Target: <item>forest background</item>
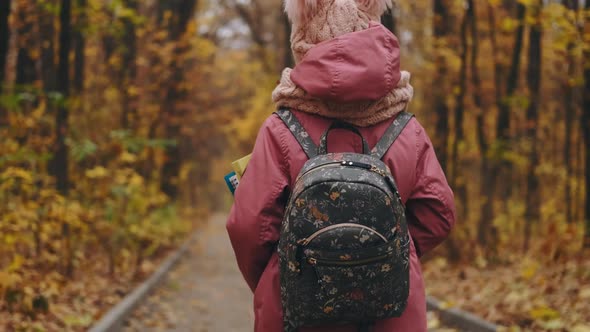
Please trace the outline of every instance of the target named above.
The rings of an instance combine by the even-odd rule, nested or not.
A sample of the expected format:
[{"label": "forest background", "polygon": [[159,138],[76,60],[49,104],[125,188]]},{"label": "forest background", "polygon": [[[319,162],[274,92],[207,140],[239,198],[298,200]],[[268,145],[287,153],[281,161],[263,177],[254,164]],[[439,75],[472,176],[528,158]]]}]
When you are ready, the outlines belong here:
[{"label": "forest background", "polygon": [[[148,0],[0,0],[0,330],[48,331],[83,330],[141,280],[167,252],[201,224],[209,211],[226,209],[231,200],[221,178],[230,171],[229,162],[250,152],[260,124],[274,109],[269,96],[283,68],[293,65],[289,44],[290,27],[278,0]],[[445,300],[446,306],[459,306],[515,330],[590,331],[590,259],[584,250],[590,246],[590,1],[494,0],[449,0],[415,1],[399,0],[382,22],[401,39],[403,69],[410,71],[416,93],[410,109],[429,130],[440,160],[455,191],[459,222],[450,240],[424,261],[429,292]]]}]

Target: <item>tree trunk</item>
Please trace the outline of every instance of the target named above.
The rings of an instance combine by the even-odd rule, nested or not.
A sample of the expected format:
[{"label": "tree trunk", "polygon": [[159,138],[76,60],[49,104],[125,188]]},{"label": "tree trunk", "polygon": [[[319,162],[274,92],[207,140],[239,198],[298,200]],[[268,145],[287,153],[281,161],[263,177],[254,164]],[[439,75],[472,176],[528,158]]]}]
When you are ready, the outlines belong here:
[{"label": "tree trunk", "polygon": [[398,36],[398,29],[396,15],[393,9],[389,9],[381,18],[381,23],[387,28],[395,35]]},{"label": "tree trunk", "polygon": [[[582,126],[581,130],[584,135],[585,149],[585,225],[584,248],[590,248],[590,66],[585,62],[584,79],[585,79],[584,92],[584,103],[582,120],[581,122]],[[590,51],[586,51],[584,58],[586,62],[590,58]],[[585,9],[590,11],[590,1],[587,0],[585,4]],[[589,28],[586,20],[585,27],[587,34],[590,27]]]},{"label": "tree trunk", "polygon": [[[518,23],[518,27],[516,31],[516,35],[513,48],[512,60],[510,69],[506,84],[506,92],[505,97],[509,98],[513,96],[518,86],[521,56],[523,45],[525,21],[526,7],[523,3],[518,3],[517,8],[517,15],[516,19]],[[502,100],[498,100],[500,112],[496,130],[498,138],[505,141],[510,138],[510,119],[511,107],[508,101]]]},{"label": "tree trunk", "polygon": [[[8,20],[11,10],[11,0],[7,0],[0,2],[0,96],[4,89],[5,79],[6,81],[5,74],[6,62],[9,50],[10,32],[10,28]],[[7,114],[5,109],[0,106],[0,127],[5,126],[7,122]]]},{"label": "tree trunk", "polygon": [[[485,133],[485,125],[484,110],[481,110],[476,118],[478,143],[482,155],[480,193],[481,197],[485,199],[481,209],[481,217],[478,225],[477,234],[479,244],[484,248],[492,248],[495,252],[495,237],[491,237],[495,234],[492,229],[492,222],[494,217],[493,200],[497,185],[496,181],[498,168],[493,166],[489,154],[489,145],[486,140]],[[502,67],[498,58],[498,49],[496,35],[496,26],[494,8],[488,3],[488,20],[494,65],[494,72],[495,98],[498,105],[502,97]],[[480,92],[481,86],[476,61],[477,48],[473,50],[472,57],[472,66],[474,85],[479,86],[475,90]],[[476,96],[476,101],[481,102],[481,98]]]},{"label": "tree trunk", "polygon": [[[122,59],[122,64],[120,82],[120,90],[122,94],[121,125],[124,129],[130,128],[130,117],[135,117],[137,114],[135,107],[136,101],[129,91],[129,87],[134,85],[137,71],[136,56],[137,58],[137,39],[135,25],[128,17],[123,20],[124,32],[123,42],[126,47]],[[125,3],[126,7],[136,12],[138,9],[138,2],[135,0],[126,0]]]},{"label": "tree trunk", "polygon": [[282,14],[282,20],[284,31],[284,59],[283,68],[287,67],[292,68],[294,65],[294,61],[293,54],[291,48],[290,38],[292,30],[291,24],[286,14]]},{"label": "tree trunk", "polygon": [[31,57],[27,48],[19,48],[17,58],[16,76],[15,83],[19,86],[25,86],[30,84],[34,82],[36,78],[35,63]]},{"label": "tree trunk", "polygon": [[77,18],[77,22],[73,37],[74,49],[74,65],[73,90],[78,94],[82,92],[84,88],[85,74],[84,76],[85,58],[85,39],[82,30],[88,25],[86,11],[87,0],[77,0],[77,6],[79,14]]},{"label": "tree trunk", "polygon": [[[444,171],[448,172],[448,151],[449,129],[449,108],[446,102],[448,86],[448,80],[449,70],[446,58],[444,54],[439,53],[435,55],[435,64],[436,70],[432,88],[433,94],[433,108],[437,116],[436,134],[435,145],[439,161]],[[435,44],[439,44],[446,45],[449,36],[451,32],[451,26],[452,20],[450,12],[450,2],[447,0],[434,0],[434,32]],[[434,48],[439,50],[439,47]]]},{"label": "tree trunk", "polygon": [[463,123],[465,102],[465,98],[467,87],[468,51],[469,47],[468,42],[468,27],[470,23],[472,14],[471,12],[472,8],[468,6],[465,12],[461,25],[461,46],[460,59],[459,90],[456,97],[455,116],[455,138],[452,149],[453,154],[452,158],[452,182],[453,186],[457,186],[458,168],[459,157],[458,152],[459,146],[464,139],[464,134]]},{"label": "tree trunk", "polygon": [[527,82],[528,86],[530,103],[527,112],[527,136],[531,146],[527,174],[527,189],[525,219],[525,233],[524,250],[529,251],[532,224],[539,221],[540,213],[540,195],[539,180],[536,174],[536,169],[539,162],[538,142],[537,138],[538,116],[541,99],[542,54],[541,43],[542,45],[542,26],[540,14],[544,3],[540,0],[535,7],[535,23],[530,27],[529,38],[529,48],[528,57],[529,61],[527,71]]},{"label": "tree trunk", "polygon": [[46,13],[46,10],[42,8],[37,8],[38,15],[39,35],[40,40],[38,44],[40,57],[41,78],[43,83],[43,88],[45,92],[55,92],[57,86],[56,77],[55,54],[55,48],[54,41],[55,29],[54,22],[55,18],[54,15]]},{"label": "tree trunk", "polygon": [[[473,21],[473,8],[468,5],[465,12],[461,25],[460,34],[461,44],[460,59],[459,88],[456,98],[456,103],[454,112],[455,120],[455,135],[452,147],[452,175],[451,180],[452,186],[456,192],[460,208],[459,211],[459,219],[465,220],[468,211],[466,206],[467,200],[467,190],[464,179],[465,175],[461,172],[459,151],[459,147],[464,141],[465,137],[463,123],[464,119],[465,103],[465,98],[467,91],[467,87],[468,55],[469,51],[468,38],[468,30],[469,26]],[[459,180],[460,174],[463,174],[463,179]]]},{"label": "tree trunk", "polygon": [[473,95],[473,100],[476,107],[477,107],[480,114],[484,113],[482,109],[482,101],[481,80],[478,67],[479,51],[479,44],[478,25],[476,5],[474,0],[468,0],[467,3],[471,10],[471,57],[470,61],[471,65],[471,80],[474,88]]},{"label": "tree trunk", "polygon": [[[496,104],[499,111],[496,129],[496,139],[500,145],[501,151],[507,151],[509,144],[511,120],[511,107],[507,99],[513,96],[518,86],[521,54],[523,45],[524,29],[524,20],[526,12],[526,6],[519,3],[517,6],[517,22],[519,22],[514,43],[511,66],[506,81],[506,90],[503,94],[502,87],[503,70],[500,61],[497,57],[498,50],[498,46],[496,38],[496,26],[493,8],[488,4],[488,17],[490,24],[491,37],[495,71],[495,90]],[[500,160],[488,160],[485,171],[489,186],[482,188],[487,198],[482,209],[482,216],[478,231],[480,244],[485,248],[488,244],[488,234],[495,234],[490,229],[494,215],[494,198],[499,190],[501,191],[502,201],[505,203],[510,195],[511,187],[511,179],[506,181],[503,188],[499,185],[503,174],[508,180],[511,176],[511,166],[502,156]]]},{"label": "tree trunk", "polygon": [[[69,57],[71,46],[71,0],[62,0],[60,14],[59,61],[57,77],[57,88],[65,100],[68,97],[70,84],[69,79]],[[68,150],[65,141],[68,131],[68,110],[64,103],[61,104],[56,115],[56,144],[54,162],[54,174],[56,178],[56,183],[58,191],[63,195],[67,195],[69,187],[68,180]]]},{"label": "tree trunk", "polygon": [[[575,56],[572,52],[575,46],[574,42],[570,42],[567,47],[568,51],[566,57],[567,57],[566,62],[568,66],[568,75],[563,84],[564,93],[565,115],[565,139],[563,153],[563,160],[565,167],[565,177],[564,196],[566,211],[566,223],[572,223],[574,218],[572,208],[571,185],[571,180],[573,176],[572,146],[573,142],[572,138],[573,134],[573,128],[575,116],[575,112],[574,89],[568,79],[575,76],[576,67]],[[565,4],[567,8],[577,14],[578,8],[578,0],[566,0]],[[577,25],[577,18],[576,20],[573,25]]]},{"label": "tree trunk", "polygon": [[[179,61],[180,56],[185,50],[180,45],[187,29],[188,25],[194,14],[194,10],[197,5],[197,0],[177,0],[162,6],[161,10],[169,10],[176,15],[176,19],[172,21],[168,28],[170,40],[177,43],[175,54],[175,60],[170,63],[171,78],[168,84],[166,96],[164,101],[166,116],[164,117],[167,121],[165,126],[166,138],[175,140],[179,143],[181,140],[181,119],[182,115],[177,105],[180,100],[185,97],[186,91],[181,90],[179,83],[183,77],[183,69],[182,65]],[[160,189],[173,200],[177,198],[178,194],[178,178],[182,165],[182,156],[178,144],[177,144],[166,147],[166,160],[161,170],[160,183]]]},{"label": "tree trunk", "polygon": [[180,119],[181,115],[175,106],[176,101],[180,99],[180,92],[176,84],[182,79],[182,74],[178,64],[173,64],[173,74],[165,103],[168,115],[165,128],[166,138],[175,140],[176,144],[166,147],[166,160],[161,171],[161,190],[169,197],[174,200],[178,197],[179,190],[178,185],[180,170],[182,166],[182,157],[179,145],[181,141],[181,123]]},{"label": "tree trunk", "polygon": [[[62,102],[59,106],[56,115],[56,130],[55,153],[52,163],[53,167],[53,174],[56,179],[56,188],[63,196],[67,196],[69,191],[68,172],[68,149],[66,143],[66,138],[68,134],[68,111],[66,102]],[[60,12],[59,58],[57,78],[57,87],[63,98],[67,100],[69,93],[70,82],[69,81],[69,57],[71,46],[71,0],[62,0]],[[66,276],[71,278],[73,275],[73,249],[71,244],[71,240],[69,224],[65,223],[62,226],[62,233],[64,240],[64,249],[66,253],[65,262],[65,272]]]},{"label": "tree trunk", "polygon": [[514,43],[511,64],[506,83],[506,93],[503,98],[498,102],[501,104],[499,117],[497,125],[497,131],[502,153],[500,155],[502,158],[498,166],[500,170],[497,175],[504,179],[502,182],[499,177],[497,181],[503,185],[500,188],[500,196],[503,197],[502,201],[505,211],[507,208],[507,203],[512,194],[513,189],[520,187],[513,184],[516,179],[513,178],[513,163],[504,157],[505,153],[510,151],[512,146],[511,141],[511,135],[510,131],[513,126],[511,122],[512,110],[512,99],[515,95],[517,91],[519,82],[521,66],[522,50],[524,46],[523,40],[524,40],[526,6],[520,2],[516,6],[517,15],[516,19],[518,26]]},{"label": "tree trunk", "polygon": [[17,28],[17,39],[16,43],[18,49],[17,53],[16,70],[15,84],[18,86],[26,86],[31,84],[35,81],[36,77],[35,63],[31,56],[29,47],[33,44],[32,34],[34,29],[34,23],[29,18],[33,13],[31,8],[17,2],[15,2],[15,12],[16,20],[22,22]]},{"label": "tree trunk", "polygon": [[10,35],[10,28],[8,20],[11,10],[11,0],[5,0],[0,2],[0,93],[2,92],[5,76],[5,68],[9,45]]}]

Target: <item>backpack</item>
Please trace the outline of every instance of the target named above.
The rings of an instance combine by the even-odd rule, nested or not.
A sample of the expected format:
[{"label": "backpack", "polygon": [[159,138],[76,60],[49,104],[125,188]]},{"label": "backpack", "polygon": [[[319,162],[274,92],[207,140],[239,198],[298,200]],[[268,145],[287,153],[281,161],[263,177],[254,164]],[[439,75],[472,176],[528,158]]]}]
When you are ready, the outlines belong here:
[{"label": "backpack", "polygon": [[[303,326],[354,324],[359,326],[359,331],[368,331],[377,320],[401,316],[406,306],[409,293],[409,238],[404,207],[394,179],[389,169],[381,160],[387,151],[414,115],[406,112],[400,113],[372,151],[358,129],[347,123],[335,121],[322,136],[318,148],[294,115],[286,108],[275,112],[285,123],[309,158],[298,175],[285,210],[278,247],[281,297],[283,308],[285,332],[295,332]],[[361,137],[363,144],[363,153],[327,153],[328,133],[337,128],[349,130]]]}]

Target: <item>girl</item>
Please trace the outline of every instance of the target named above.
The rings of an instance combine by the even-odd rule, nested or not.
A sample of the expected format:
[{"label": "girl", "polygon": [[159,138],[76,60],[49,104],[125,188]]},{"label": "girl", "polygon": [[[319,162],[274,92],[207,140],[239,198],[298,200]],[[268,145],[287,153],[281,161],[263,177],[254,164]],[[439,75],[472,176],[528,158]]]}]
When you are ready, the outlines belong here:
[{"label": "girl", "polygon": [[[294,69],[285,69],[279,84],[271,96],[278,107],[288,108],[303,126],[317,146],[321,135],[335,119],[349,123],[357,127],[372,148],[378,141],[400,112],[406,108],[413,95],[409,72],[400,71],[400,50],[397,38],[378,22],[381,16],[391,5],[391,0],[285,0],[285,7],[292,24],[291,42],[296,65]],[[285,206],[297,175],[307,160],[306,154],[290,131],[277,115],[272,115],[264,123],[258,135],[251,160],[236,192],[227,227],[240,270],[254,294],[255,332],[283,332],[282,308],[280,295],[278,259],[276,248]],[[455,221],[453,194],[437,159],[431,142],[424,129],[416,119],[412,119],[383,159],[393,172],[406,209],[408,226],[411,237],[410,252],[410,293],[407,307],[401,317],[378,321],[373,328],[375,332],[411,331],[423,332],[427,331],[425,293],[419,258],[446,239]],[[349,131],[335,130],[330,134],[329,152],[362,152],[360,138]],[[304,332],[350,332],[359,330],[357,326],[325,326],[299,329]]]}]

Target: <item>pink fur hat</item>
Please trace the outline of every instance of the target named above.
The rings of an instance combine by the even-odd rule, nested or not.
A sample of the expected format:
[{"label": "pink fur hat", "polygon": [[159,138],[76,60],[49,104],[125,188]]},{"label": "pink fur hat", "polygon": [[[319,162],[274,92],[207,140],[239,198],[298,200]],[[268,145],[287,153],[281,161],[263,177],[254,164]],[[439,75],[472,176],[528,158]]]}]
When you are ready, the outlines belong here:
[{"label": "pink fur hat", "polygon": [[367,29],[370,21],[379,21],[382,14],[392,6],[392,0],[285,0],[285,10],[293,26],[291,37],[292,50],[297,63],[301,61],[306,52],[317,44],[344,34]]}]

